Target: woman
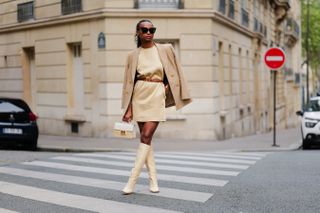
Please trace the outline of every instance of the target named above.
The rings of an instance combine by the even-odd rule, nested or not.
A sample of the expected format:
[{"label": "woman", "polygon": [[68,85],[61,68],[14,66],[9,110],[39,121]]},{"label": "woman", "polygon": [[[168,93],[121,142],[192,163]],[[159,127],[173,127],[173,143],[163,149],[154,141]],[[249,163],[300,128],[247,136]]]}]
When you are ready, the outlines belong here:
[{"label": "woman", "polygon": [[135,184],[145,163],[149,173],[150,187],[150,191],[154,193],[159,193],[155,164],[151,143],[153,135],[157,128],[160,121],[165,121],[165,107],[174,106],[179,109],[191,102],[191,98],[188,91],[186,83],[180,65],[177,60],[171,44],[159,44],[152,42],[156,29],[150,20],[142,20],[137,23],[136,28],[137,49],[134,50],[128,55],[125,69],[125,73],[123,85],[122,104],[122,108],[126,109],[122,119],[124,122],[137,121],[140,132],[140,144],[138,149],[134,167],[127,184],[123,190],[123,194],[129,194],[133,193]]}]

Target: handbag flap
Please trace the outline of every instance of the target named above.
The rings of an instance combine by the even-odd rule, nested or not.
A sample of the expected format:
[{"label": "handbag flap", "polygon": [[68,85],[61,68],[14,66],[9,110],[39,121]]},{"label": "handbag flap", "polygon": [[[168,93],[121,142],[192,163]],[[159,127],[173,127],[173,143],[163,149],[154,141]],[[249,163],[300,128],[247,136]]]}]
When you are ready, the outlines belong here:
[{"label": "handbag flap", "polygon": [[134,124],[132,123],[120,122],[116,122],[114,125],[114,130],[127,131],[134,131]]}]

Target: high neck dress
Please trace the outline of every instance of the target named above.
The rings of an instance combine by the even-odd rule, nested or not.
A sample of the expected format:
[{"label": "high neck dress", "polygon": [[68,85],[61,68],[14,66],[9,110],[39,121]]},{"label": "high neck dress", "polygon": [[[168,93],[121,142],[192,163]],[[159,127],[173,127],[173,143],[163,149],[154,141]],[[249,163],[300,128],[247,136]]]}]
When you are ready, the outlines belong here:
[{"label": "high neck dress", "polygon": [[[135,84],[132,99],[132,104],[133,120],[140,122],[155,121],[166,121],[165,112],[165,90],[163,82],[154,82],[141,80],[137,80]],[[163,66],[160,59],[156,46],[148,48],[141,48],[138,59],[136,78],[139,79],[148,79],[159,80],[163,81],[164,77],[164,73]]]}]

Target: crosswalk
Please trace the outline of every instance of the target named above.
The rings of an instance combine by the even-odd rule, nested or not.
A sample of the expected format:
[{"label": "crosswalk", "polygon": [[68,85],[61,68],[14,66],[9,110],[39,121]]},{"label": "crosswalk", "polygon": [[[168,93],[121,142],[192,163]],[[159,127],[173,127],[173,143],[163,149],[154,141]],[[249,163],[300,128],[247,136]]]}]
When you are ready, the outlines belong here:
[{"label": "crosswalk", "polygon": [[[200,205],[213,197],[215,189],[224,186],[264,157],[269,153],[208,152],[203,153],[189,152],[156,152],[155,156],[157,167],[160,193],[150,193],[148,189],[148,175],[145,169],[141,174],[135,189],[135,195],[124,196],[120,193],[129,176],[135,157],[135,153],[127,152],[109,152],[107,153],[81,153],[57,156],[42,160],[37,160],[0,167],[0,196],[7,196],[11,199],[17,198],[22,199],[26,202],[39,202],[45,206],[49,205],[53,208],[68,208],[85,212],[169,212],[183,212],[183,208],[178,208],[189,203]],[[12,205],[7,205],[0,201],[0,212],[45,212],[43,205],[32,208],[23,206],[16,208]],[[136,201],[135,197],[151,201],[149,203]],[[152,205],[157,199],[161,199],[163,205],[158,204]],[[165,203],[180,203],[173,208]]]}]

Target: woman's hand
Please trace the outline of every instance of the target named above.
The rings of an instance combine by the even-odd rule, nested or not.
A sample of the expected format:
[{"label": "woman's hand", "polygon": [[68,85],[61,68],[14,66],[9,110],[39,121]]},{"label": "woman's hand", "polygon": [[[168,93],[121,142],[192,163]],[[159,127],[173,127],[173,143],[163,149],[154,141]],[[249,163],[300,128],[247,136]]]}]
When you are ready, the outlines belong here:
[{"label": "woman's hand", "polygon": [[122,121],[127,122],[131,122],[132,120],[132,110],[131,103],[128,107],[128,108],[125,114],[123,115],[122,120]]}]

